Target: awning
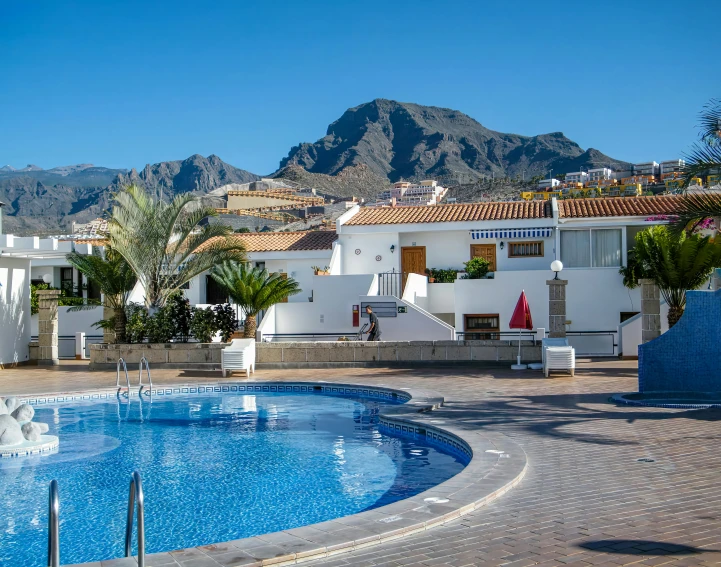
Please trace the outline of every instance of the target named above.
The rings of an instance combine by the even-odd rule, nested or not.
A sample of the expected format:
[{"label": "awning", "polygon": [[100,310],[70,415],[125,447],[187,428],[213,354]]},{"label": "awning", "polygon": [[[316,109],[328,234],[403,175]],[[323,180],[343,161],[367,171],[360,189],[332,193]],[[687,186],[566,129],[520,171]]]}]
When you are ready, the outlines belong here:
[{"label": "awning", "polygon": [[506,229],[493,229],[469,230],[473,240],[480,239],[517,239],[534,238],[551,238],[553,227],[544,227],[542,228],[528,228]]}]

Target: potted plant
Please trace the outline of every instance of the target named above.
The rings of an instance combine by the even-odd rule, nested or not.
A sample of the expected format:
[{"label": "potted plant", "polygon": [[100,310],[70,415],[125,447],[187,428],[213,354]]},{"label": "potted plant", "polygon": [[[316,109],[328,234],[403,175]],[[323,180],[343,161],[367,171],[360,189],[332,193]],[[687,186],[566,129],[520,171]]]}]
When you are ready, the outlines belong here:
[{"label": "potted plant", "polygon": [[321,268],[317,266],[312,266],[313,272],[314,270],[314,275],[325,276],[330,275],[329,268],[329,266],[325,266],[324,268]]},{"label": "potted plant", "polygon": [[435,278],[432,276],[432,272],[431,269],[427,268],[424,271],[425,275],[427,276],[428,280],[429,283],[433,283],[435,282]]},{"label": "potted plant", "polygon": [[480,257],[476,257],[464,263],[466,275],[462,277],[465,279],[483,279],[489,272],[489,262],[485,259]]}]

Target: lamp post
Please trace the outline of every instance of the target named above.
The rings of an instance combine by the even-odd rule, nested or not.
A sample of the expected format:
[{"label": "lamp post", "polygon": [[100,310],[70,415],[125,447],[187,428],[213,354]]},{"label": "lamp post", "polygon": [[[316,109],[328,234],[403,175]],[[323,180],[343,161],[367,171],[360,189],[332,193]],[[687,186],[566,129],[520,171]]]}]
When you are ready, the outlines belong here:
[{"label": "lamp post", "polygon": [[553,338],[566,336],[566,290],[567,280],[563,280],[558,277],[559,272],[563,270],[563,263],[559,260],[554,260],[551,264],[551,270],[556,273],[554,278],[546,281],[549,288],[549,337]]},{"label": "lamp post", "polygon": [[554,280],[558,280],[558,273],[562,271],[563,269],[563,265],[561,261],[559,260],[554,260],[551,264],[551,270],[556,273],[555,274]]}]

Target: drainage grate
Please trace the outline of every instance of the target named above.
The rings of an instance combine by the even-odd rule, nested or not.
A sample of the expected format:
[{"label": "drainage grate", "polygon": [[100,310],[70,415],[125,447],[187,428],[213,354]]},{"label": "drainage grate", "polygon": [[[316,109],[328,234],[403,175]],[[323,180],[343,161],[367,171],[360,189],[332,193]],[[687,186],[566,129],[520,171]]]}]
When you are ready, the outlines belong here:
[{"label": "drainage grate", "polygon": [[655,462],[655,460],[650,458],[640,458],[636,460],[638,461],[637,462],[651,463]]}]

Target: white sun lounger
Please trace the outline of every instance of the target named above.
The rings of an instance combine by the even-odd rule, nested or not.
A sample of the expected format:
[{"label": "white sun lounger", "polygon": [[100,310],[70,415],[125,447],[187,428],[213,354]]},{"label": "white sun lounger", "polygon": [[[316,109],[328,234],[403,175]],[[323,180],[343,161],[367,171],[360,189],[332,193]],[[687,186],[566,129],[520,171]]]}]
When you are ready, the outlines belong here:
[{"label": "white sun lounger", "polygon": [[565,370],[570,372],[571,376],[575,376],[575,349],[570,346],[550,346],[543,349],[544,363],[544,375],[548,378],[550,370]]},{"label": "white sun lounger", "polygon": [[231,372],[239,370],[246,372],[246,377],[249,377],[251,372],[255,373],[255,363],[256,351],[254,339],[233,339],[228,347],[225,347],[221,352],[221,362],[222,376],[225,377],[227,372]]}]

